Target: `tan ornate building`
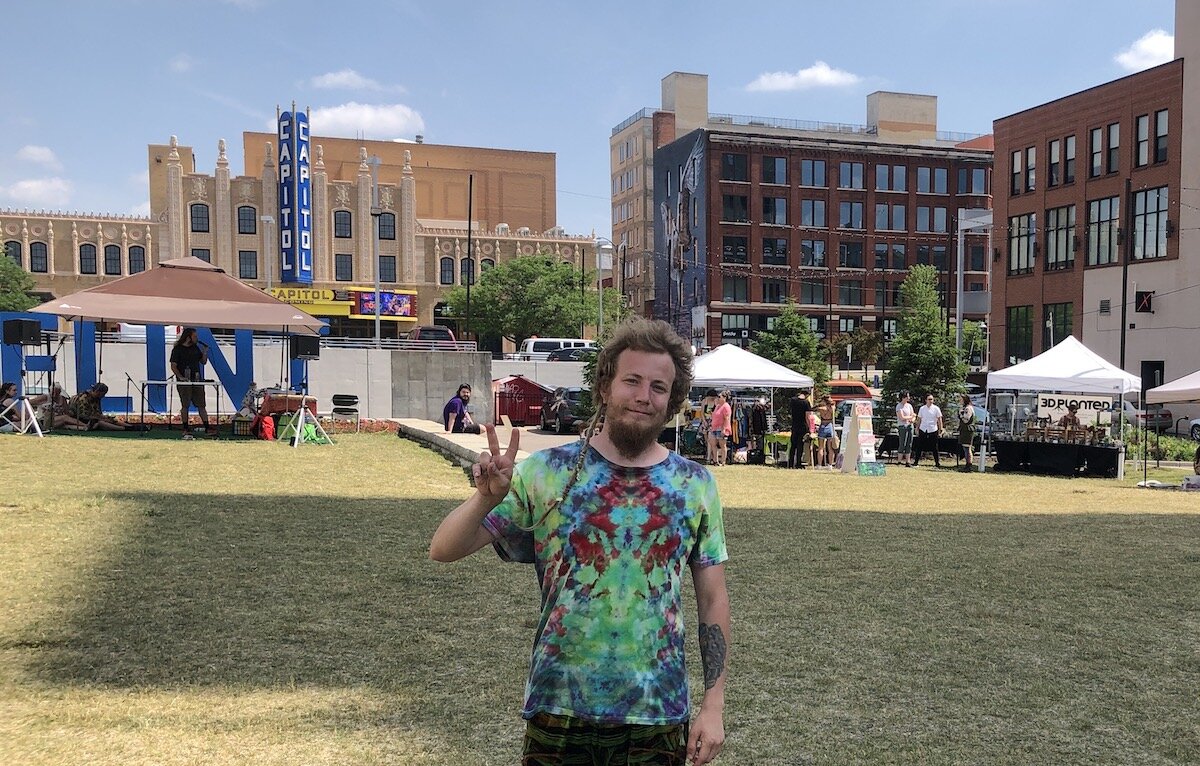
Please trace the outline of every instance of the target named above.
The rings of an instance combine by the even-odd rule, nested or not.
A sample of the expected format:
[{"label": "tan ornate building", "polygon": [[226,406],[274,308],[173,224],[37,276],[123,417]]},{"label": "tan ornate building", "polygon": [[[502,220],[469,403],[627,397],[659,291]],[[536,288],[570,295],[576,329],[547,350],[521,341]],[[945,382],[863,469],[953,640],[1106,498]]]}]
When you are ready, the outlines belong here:
[{"label": "tan ornate building", "polygon": [[[0,229],[6,252],[31,273],[40,292],[50,298],[143,270],[162,260],[190,255],[206,259],[234,275],[330,320],[333,335],[371,336],[374,320],[360,312],[359,293],[373,294],[377,270],[381,293],[399,296],[396,313],[385,315],[384,337],[400,335],[415,324],[457,324],[438,309],[444,293],[467,278],[518,254],[547,253],[583,268],[595,268],[593,240],[587,236],[569,236],[555,225],[555,161],[554,154],[312,137],[311,159],[313,284],[280,284],[278,170],[270,133],[245,133],[246,175],[232,176],[222,139],[213,173],[199,171],[193,149],[176,141],[148,146],[151,217],[0,209]],[[467,175],[474,175],[471,258],[467,252]],[[377,177],[378,205],[371,205]]]}]

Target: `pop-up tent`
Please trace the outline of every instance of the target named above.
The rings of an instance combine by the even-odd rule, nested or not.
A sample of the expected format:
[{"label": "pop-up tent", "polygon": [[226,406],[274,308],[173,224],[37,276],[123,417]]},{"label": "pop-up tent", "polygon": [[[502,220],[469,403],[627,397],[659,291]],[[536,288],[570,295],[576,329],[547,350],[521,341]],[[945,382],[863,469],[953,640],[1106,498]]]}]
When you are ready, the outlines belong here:
[{"label": "pop-up tent", "polygon": [[46,302],[30,311],[61,316],[69,320],[82,320],[260,330],[317,335],[324,324],[318,319],[226,274],[223,270],[200,259],[191,256],[159,263],[154,268]]},{"label": "pop-up tent", "polygon": [[1141,379],[1111,364],[1090,350],[1074,337],[1069,335],[1064,340],[1040,355],[1014,366],[989,373],[987,377],[987,389],[992,390],[1059,391],[1063,392],[1120,395],[1141,390]]},{"label": "pop-up tent", "polygon": [[1146,394],[1146,403],[1151,404],[1158,404],[1176,402],[1185,402],[1200,401],[1200,370],[1176,380],[1148,390]]},{"label": "pop-up tent", "polygon": [[815,384],[812,378],[797,372],[731,344],[726,344],[695,358],[693,385],[700,387],[759,388],[810,388]]}]

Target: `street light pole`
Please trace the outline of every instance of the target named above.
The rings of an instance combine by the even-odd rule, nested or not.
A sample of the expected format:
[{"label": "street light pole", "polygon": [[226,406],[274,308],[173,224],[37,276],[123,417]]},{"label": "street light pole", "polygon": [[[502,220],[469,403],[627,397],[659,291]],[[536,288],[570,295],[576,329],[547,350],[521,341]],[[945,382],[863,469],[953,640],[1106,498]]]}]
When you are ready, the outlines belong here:
[{"label": "street light pole", "polygon": [[597,276],[599,299],[599,314],[598,321],[597,338],[603,335],[603,296],[604,288],[603,283],[604,261],[604,251],[608,249],[609,253],[610,266],[611,268],[611,252],[616,246],[611,239],[604,237],[597,237],[595,240],[595,245],[597,268]]},{"label": "street light pole", "polygon": [[372,155],[369,161],[372,172],[372,192],[371,213],[374,223],[372,243],[374,282],[374,323],[375,343],[376,349],[381,348],[380,287],[380,280],[379,225],[382,213],[380,205],[378,178],[378,169],[381,161],[378,156]]}]

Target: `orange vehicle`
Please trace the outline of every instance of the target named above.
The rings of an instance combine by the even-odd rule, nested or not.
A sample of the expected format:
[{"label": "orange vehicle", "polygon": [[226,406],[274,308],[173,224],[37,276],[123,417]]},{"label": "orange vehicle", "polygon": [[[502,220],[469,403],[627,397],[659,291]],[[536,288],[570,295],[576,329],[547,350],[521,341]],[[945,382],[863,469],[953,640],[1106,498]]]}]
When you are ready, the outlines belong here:
[{"label": "orange vehicle", "polygon": [[870,400],[874,397],[871,390],[864,382],[851,379],[835,379],[827,382],[830,399],[835,405],[843,400],[854,399],[863,399]]}]

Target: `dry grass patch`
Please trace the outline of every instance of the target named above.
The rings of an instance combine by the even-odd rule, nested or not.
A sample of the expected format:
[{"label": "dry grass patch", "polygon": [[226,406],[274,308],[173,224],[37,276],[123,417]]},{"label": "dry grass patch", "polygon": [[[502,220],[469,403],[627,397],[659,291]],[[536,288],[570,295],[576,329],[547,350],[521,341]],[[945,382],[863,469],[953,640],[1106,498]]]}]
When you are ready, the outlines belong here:
[{"label": "dry grass patch", "polygon": [[[140,442],[128,439],[0,437],[12,481],[0,507],[0,764],[512,764],[519,745],[519,709],[537,596],[531,568],[501,564],[486,552],[454,567],[429,563],[425,549],[436,522],[469,491],[462,471],[410,442],[380,435],[346,435],[336,447],[289,448],[256,442]],[[725,764],[985,763],[1200,764],[1200,601],[1200,518],[1193,495],[1135,490],[1114,482],[893,469],[880,479],[740,466],[718,469],[733,559],[728,567],[735,619]]]}]

